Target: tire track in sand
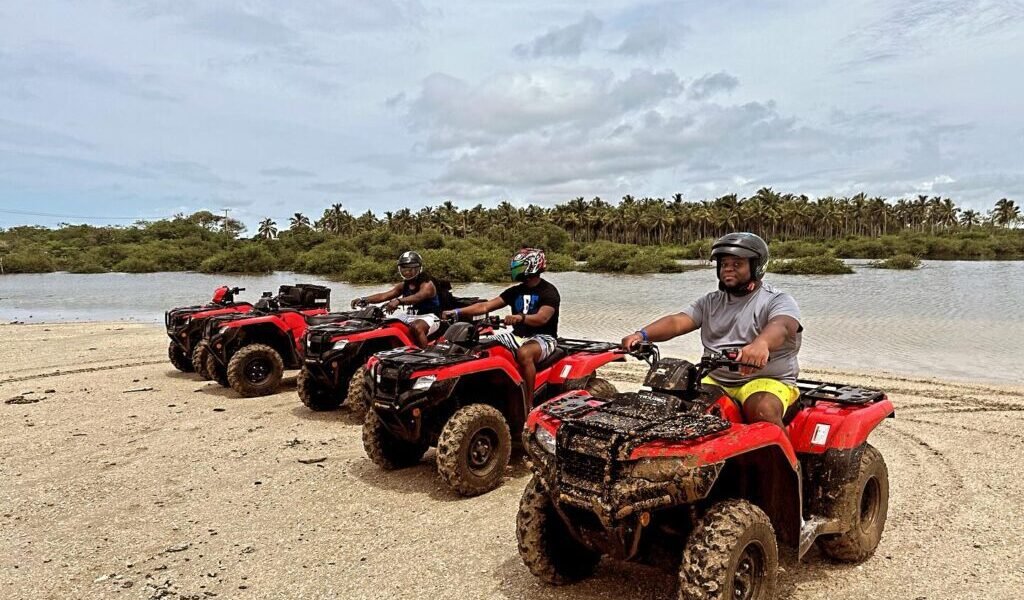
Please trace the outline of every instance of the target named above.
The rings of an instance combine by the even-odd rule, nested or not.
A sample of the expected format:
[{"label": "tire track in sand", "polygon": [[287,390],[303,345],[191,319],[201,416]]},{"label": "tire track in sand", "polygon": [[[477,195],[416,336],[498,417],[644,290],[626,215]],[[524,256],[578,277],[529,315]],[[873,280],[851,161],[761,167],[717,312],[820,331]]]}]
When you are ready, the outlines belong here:
[{"label": "tire track in sand", "polygon": [[158,360],[138,361],[135,362],[104,366],[62,370],[57,370],[49,372],[8,378],[0,380],[0,385],[8,383],[19,382],[68,375],[120,369],[161,364],[167,362],[166,358]]}]

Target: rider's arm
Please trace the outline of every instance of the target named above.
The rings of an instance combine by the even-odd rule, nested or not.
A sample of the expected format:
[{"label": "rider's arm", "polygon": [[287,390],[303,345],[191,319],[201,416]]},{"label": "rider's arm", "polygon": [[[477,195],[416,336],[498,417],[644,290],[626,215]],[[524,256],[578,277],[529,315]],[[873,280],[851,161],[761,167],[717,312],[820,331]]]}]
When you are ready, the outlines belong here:
[{"label": "rider's arm", "polygon": [[[555,314],[555,309],[551,306],[541,306],[536,314],[526,315],[512,315],[512,317],[518,317],[522,319],[522,323],[532,327],[538,327],[547,323]],[[507,318],[505,322],[510,322]]]},{"label": "rider's arm", "polygon": [[665,341],[681,335],[689,333],[699,328],[698,324],[688,315],[684,313],[677,313],[665,316],[644,327],[639,331],[646,334],[646,341],[655,342]]},{"label": "rider's arm", "polygon": [[436,295],[436,289],[433,282],[428,281],[419,287],[421,288],[415,293],[398,299],[398,304],[403,305],[414,305],[420,302],[431,298]]},{"label": "rider's arm", "polygon": [[469,317],[481,315],[497,310],[506,306],[505,302],[500,296],[493,299],[473,304],[467,307],[451,311],[446,311],[446,313],[453,313],[457,312],[460,317]]},{"label": "rider's arm", "polygon": [[787,340],[795,338],[800,326],[798,321],[794,318],[790,316],[780,315],[770,320],[755,341],[764,343],[769,351],[775,350],[782,346]]},{"label": "rider's arm", "polygon": [[394,287],[387,291],[363,297],[363,299],[368,303],[377,303],[387,301],[399,297],[402,291],[402,284],[398,284]]}]

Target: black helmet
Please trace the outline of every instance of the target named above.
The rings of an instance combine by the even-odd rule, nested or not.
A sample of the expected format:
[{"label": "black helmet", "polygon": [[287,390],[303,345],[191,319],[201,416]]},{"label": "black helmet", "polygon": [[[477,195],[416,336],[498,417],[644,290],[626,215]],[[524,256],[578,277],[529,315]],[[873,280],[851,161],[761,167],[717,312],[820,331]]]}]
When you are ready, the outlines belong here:
[{"label": "black helmet", "polygon": [[[747,232],[728,233],[716,240],[712,246],[711,258],[717,263],[722,256],[732,256],[749,259],[752,281],[759,281],[763,278],[769,258],[769,249],[767,244],[762,238],[755,234]],[[720,280],[721,274],[720,266],[715,269]]]},{"label": "black helmet", "polygon": [[476,327],[472,323],[462,322],[458,322],[451,325],[444,334],[444,340],[452,344],[464,347],[468,347],[476,344],[479,340],[479,333]]},{"label": "black helmet", "polygon": [[[420,254],[414,251],[405,251],[398,259],[397,263],[400,276],[404,279],[408,280],[413,279],[419,275],[422,271],[423,262]],[[402,269],[410,267],[415,268],[416,270],[415,274],[410,277],[407,277],[402,274]]]}]

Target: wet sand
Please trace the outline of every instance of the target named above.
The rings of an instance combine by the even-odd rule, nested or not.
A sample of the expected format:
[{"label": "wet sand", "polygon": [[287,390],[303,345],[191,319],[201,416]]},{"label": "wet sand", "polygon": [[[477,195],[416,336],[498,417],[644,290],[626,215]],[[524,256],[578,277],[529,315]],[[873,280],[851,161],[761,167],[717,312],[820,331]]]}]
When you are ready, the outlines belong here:
[{"label": "wet sand", "polygon": [[[433,468],[433,451],[416,468],[382,473],[364,455],[357,425],[345,411],[316,415],[300,405],[291,376],[276,396],[240,399],[231,391],[174,370],[166,360],[166,337],[159,327],[119,323],[0,325],[0,403],[0,418],[0,598],[338,598],[651,599],[671,597],[674,578],[657,570],[605,561],[593,579],[563,588],[546,587],[529,574],[516,553],[515,512],[529,473],[517,461],[501,489],[465,500],[446,490]],[[897,408],[897,419],[886,421],[871,437],[889,464],[891,494],[888,524],[876,556],[857,566],[831,564],[814,551],[799,564],[784,551],[780,599],[869,599],[1020,598],[1024,589],[1024,486],[1018,472],[1024,453],[1024,388],[808,370],[804,376],[877,387],[888,391]],[[643,374],[639,365],[614,365],[604,373],[622,389],[636,388]]]}]

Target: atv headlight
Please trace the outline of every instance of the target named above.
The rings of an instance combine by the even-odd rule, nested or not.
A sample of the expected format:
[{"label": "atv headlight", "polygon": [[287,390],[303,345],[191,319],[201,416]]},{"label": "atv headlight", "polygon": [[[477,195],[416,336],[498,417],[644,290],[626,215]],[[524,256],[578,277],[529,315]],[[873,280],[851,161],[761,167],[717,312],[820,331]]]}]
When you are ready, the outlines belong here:
[{"label": "atv headlight", "polygon": [[332,348],[334,350],[341,350],[345,348],[348,344],[349,342],[346,340],[340,340],[333,343]]},{"label": "atv headlight", "polygon": [[535,439],[544,450],[553,455],[557,453],[557,449],[556,436],[543,427],[538,425],[534,434]]},{"label": "atv headlight", "polygon": [[412,387],[412,390],[422,391],[427,390],[431,387],[436,380],[436,376],[432,375],[428,375],[417,378]]}]

